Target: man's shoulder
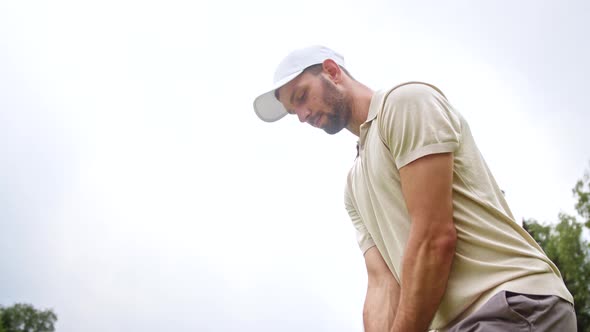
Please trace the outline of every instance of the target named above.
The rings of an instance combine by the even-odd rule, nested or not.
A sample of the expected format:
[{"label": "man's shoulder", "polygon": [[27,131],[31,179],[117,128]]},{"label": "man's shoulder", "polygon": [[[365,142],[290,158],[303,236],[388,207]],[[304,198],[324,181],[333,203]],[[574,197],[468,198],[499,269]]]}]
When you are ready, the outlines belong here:
[{"label": "man's shoulder", "polygon": [[441,90],[437,87],[429,83],[422,82],[416,81],[412,81],[399,84],[387,90],[386,91],[386,95],[385,102],[399,102],[412,101],[418,99],[430,97],[436,97],[440,96],[445,97]]},{"label": "man's shoulder", "polygon": [[445,98],[444,94],[435,86],[428,83],[416,81],[412,81],[396,85],[390,88],[377,90],[369,113],[369,119],[373,119],[377,117],[378,122],[383,121],[383,118],[388,118],[392,116],[397,108],[405,109],[406,107],[419,101],[431,100],[434,99]]},{"label": "man's shoulder", "polygon": [[391,120],[396,109],[407,109],[410,105],[415,104],[420,101],[446,99],[442,91],[432,84],[416,81],[410,81],[387,88],[376,91],[369,110],[368,119],[370,121],[376,118],[378,122]]}]

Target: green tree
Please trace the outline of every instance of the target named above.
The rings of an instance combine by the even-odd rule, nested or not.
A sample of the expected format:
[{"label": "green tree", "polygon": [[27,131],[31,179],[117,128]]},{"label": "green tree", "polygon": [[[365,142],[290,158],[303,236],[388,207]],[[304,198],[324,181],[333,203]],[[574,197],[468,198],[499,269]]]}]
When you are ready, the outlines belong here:
[{"label": "green tree", "polygon": [[6,331],[3,326],[2,313],[2,308],[0,305],[0,332],[6,332]]},{"label": "green tree", "polygon": [[585,226],[590,229],[590,168],[584,175],[582,179],[579,180],[573,190],[574,196],[577,200],[575,207],[580,216],[585,219]]},{"label": "green tree", "polygon": [[17,303],[9,307],[0,307],[0,332],[55,332],[54,324],[57,319],[56,314],[51,309],[43,310],[37,310],[32,305],[28,304]]},{"label": "green tree", "polygon": [[575,216],[562,213],[558,216],[559,220],[557,224],[551,225],[541,224],[532,219],[523,221],[523,226],[541,246],[547,255],[558,267],[563,277],[564,281],[574,298],[578,327],[579,332],[590,332],[590,247],[583,237],[583,226],[590,228],[590,178],[588,170],[582,179],[578,181],[573,189],[573,193],[577,202],[575,206],[578,213],[583,218],[583,222],[579,222]]}]

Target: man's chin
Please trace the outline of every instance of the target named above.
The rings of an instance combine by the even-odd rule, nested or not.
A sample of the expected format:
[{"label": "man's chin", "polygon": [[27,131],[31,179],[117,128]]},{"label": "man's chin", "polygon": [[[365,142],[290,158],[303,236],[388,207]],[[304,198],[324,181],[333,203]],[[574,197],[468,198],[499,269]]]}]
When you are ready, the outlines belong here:
[{"label": "man's chin", "polygon": [[349,117],[345,118],[338,116],[328,116],[326,120],[327,120],[324,127],[322,129],[327,133],[331,135],[333,135],[339,132],[343,129],[347,127],[346,126],[348,122],[348,118]]},{"label": "man's chin", "polygon": [[339,132],[344,128],[342,127],[327,127],[322,129],[328,134],[333,135]]}]

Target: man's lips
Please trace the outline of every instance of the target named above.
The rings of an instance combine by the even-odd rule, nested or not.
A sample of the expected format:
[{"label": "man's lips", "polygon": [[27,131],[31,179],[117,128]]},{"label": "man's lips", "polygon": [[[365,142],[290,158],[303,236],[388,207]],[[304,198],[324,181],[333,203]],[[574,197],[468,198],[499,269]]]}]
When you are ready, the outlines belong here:
[{"label": "man's lips", "polygon": [[309,122],[315,127],[319,127],[320,121],[322,117],[321,113],[320,115],[315,116],[317,117],[312,118],[312,121]]}]

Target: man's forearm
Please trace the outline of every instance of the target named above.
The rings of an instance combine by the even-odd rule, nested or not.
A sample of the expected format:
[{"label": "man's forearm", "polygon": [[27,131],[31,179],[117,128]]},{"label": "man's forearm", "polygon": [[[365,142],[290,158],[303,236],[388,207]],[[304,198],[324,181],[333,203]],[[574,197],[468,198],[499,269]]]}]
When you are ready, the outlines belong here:
[{"label": "man's forearm", "polygon": [[388,331],[392,328],[399,300],[399,286],[396,280],[392,277],[377,281],[369,285],[366,296],[363,312],[363,319],[365,332],[379,332]]},{"label": "man's forearm", "polygon": [[391,332],[422,332],[427,330],[439,306],[445,291],[455,251],[456,234],[454,228],[448,230],[448,234],[440,234],[431,239],[425,238],[418,234],[411,234],[404,255],[400,302]]}]

